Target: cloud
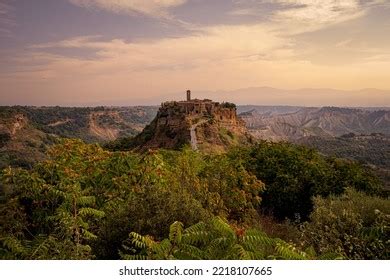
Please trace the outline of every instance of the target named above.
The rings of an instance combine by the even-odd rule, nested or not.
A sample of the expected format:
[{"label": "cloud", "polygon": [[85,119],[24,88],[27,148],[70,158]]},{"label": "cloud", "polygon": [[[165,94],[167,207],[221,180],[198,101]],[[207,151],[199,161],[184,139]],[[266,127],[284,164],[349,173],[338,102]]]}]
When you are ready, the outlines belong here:
[{"label": "cloud", "polygon": [[3,3],[0,2],[0,16],[2,16],[8,14],[12,9],[12,8],[9,4]]},{"label": "cloud", "polygon": [[16,25],[16,22],[14,18],[13,13],[14,8],[10,5],[5,3],[0,3],[0,36],[10,36],[12,32],[11,33],[11,28]]},{"label": "cloud", "polygon": [[[353,63],[334,66],[314,63],[300,55],[305,51],[300,49],[291,37],[281,36],[269,26],[256,24],[252,25],[221,25],[203,28],[202,32],[177,38],[166,38],[153,40],[128,42],[118,39],[108,41],[96,36],[75,37],[60,41],[31,46],[23,55],[8,55],[12,61],[7,65],[18,65],[13,69],[9,69],[0,78],[0,83],[11,92],[22,92],[29,91],[34,98],[42,98],[43,102],[59,100],[83,102],[107,99],[108,95],[120,100],[138,100],[138,104],[155,102],[164,101],[159,96],[168,93],[175,93],[187,88],[215,90],[231,89],[264,85],[288,88],[311,87],[332,87],[350,89],[369,87],[388,88],[387,70],[390,66],[388,57],[372,57],[376,52],[366,54],[367,60],[360,59]],[[57,47],[93,53],[93,58],[71,57],[53,52]],[[349,47],[348,42],[342,42],[340,47]],[[260,95],[258,103],[262,102]]]},{"label": "cloud", "polygon": [[[291,54],[283,50],[288,42],[284,39],[276,37],[264,27],[256,25],[249,28],[245,26],[217,26],[205,29],[203,33],[194,34],[179,38],[166,38],[153,41],[126,42],[120,39],[108,41],[104,41],[97,37],[77,37],[50,43],[32,46],[23,54],[11,56],[13,61],[8,65],[18,65],[17,69],[9,69],[1,78],[2,84],[17,85],[12,92],[24,90],[24,86],[40,90],[40,94],[54,92],[63,98],[68,98],[78,100],[83,97],[80,93],[90,92],[93,99],[104,98],[109,92],[122,99],[132,92],[140,96],[145,96],[152,98],[167,92],[176,92],[188,87],[197,88],[226,89],[256,84],[267,71],[266,66],[262,75],[262,66],[256,66],[257,62],[263,60],[270,64],[269,57],[282,60],[287,59]],[[93,60],[59,55],[51,51],[57,48],[68,48],[76,50],[89,51],[94,54]],[[210,77],[219,77],[211,80]]]},{"label": "cloud", "polygon": [[50,49],[62,48],[83,49],[87,49],[95,53],[98,58],[96,65],[100,64],[111,63],[118,68],[122,67],[128,71],[134,70],[138,71],[142,71],[146,69],[174,69],[178,65],[189,65],[189,67],[206,67],[211,64],[222,64],[227,61],[252,61],[258,59],[263,59],[272,57],[276,59],[285,58],[291,55],[290,45],[293,44],[288,39],[275,36],[268,28],[260,25],[253,25],[249,27],[245,25],[239,26],[227,26],[222,25],[204,28],[200,33],[177,38],[166,38],[153,41],[126,42],[119,39],[108,41],[101,41],[99,37],[94,36],[76,37],[65,40],[31,46],[30,50],[37,50],[50,53]]},{"label": "cloud", "polygon": [[[87,48],[91,45],[89,44],[102,37],[97,35],[95,36],[80,36],[67,39],[56,42],[51,42],[47,43],[37,44],[29,46],[30,49],[39,49],[60,48]],[[99,48],[99,45],[95,47]]]},{"label": "cloud", "polygon": [[185,4],[187,0],[68,0],[73,4],[81,7],[90,8],[96,8],[105,10],[116,13],[125,14],[142,14],[153,17],[160,18],[170,18],[169,9]]},{"label": "cloud", "polygon": [[[235,16],[255,15],[253,8],[260,8],[259,3],[272,2],[272,9],[268,10],[269,20],[252,24],[218,25],[197,27],[181,37],[169,37],[165,38],[127,41],[123,39],[105,40],[103,36],[85,36],[68,38],[57,41],[33,45],[25,48],[23,53],[9,54],[0,74],[0,83],[5,92],[22,94],[28,92],[35,103],[39,101],[57,103],[66,99],[77,102],[87,102],[93,100],[103,100],[110,96],[119,100],[139,100],[143,98],[153,99],[155,104],[164,100],[159,98],[162,94],[179,92],[187,88],[212,90],[251,87],[266,85],[276,87],[290,88],[309,87],[332,87],[348,89],[354,89],[367,87],[388,88],[387,70],[390,66],[389,52],[387,45],[378,46],[373,38],[373,45],[357,44],[354,36],[348,38],[343,31],[337,40],[329,41],[322,32],[317,32],[321,39],[311,45],[306,41],[315,41],[312,33],[306,35],[309,39],[294,34],[316,30],[363,15],[374,5],[383,5],[383,1],[356,1],[350,0],[340,1],[274,0],[254,1],[244,0]],[[170,17],[169,9],[177,6],[185,1],[113,1],[71,0],[76,4],[83,7],[103,9],[118,13],[140,13],[150,16],[162,18]],[[353,28],[340,25],[341,30],[348,28],[355,31],[365,23],[354,22]],[[140,100],[138,104],[147,103]],[[260,95],[258,103],[262,103]],[[344,57],[350,58],[347,62]]]},{"label": "cloud", "polygon": [[307,32],[315,31],[337,24],[359,18],[366,14],[369,9],[377,6],[390,7],[390,2],[387,0],[298,0],[265,0],[261,1],[251,0],[235,0],[236,8],[230,12],[231,15],[244,16],[268,13],[269,24],[273,24],[275,28],[286,34],[292,35]]},{"label": "cloud", "polygon": [[276,13],[276,18],[284,20],[290,20],[299,23],[311,26],[316,25],[320,26],[329,24],[342,22],[348,20],[361,16],[364,11],[360,5],[358,0],[345,0],[341,1],[337,0],[323,0],[319,1],[307,0],[276,0],[277,2],[286,6],[286,10],[281,10]]}]

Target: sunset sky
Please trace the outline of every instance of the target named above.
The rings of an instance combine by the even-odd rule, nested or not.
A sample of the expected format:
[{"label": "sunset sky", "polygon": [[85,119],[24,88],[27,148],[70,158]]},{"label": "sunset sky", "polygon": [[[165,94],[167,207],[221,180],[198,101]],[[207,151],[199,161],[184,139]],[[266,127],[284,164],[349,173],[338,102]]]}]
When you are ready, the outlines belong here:
[{"label": "sunset sky", "polygon": [[[371,97],[369,89],[361,92],[351,104],[390,106],[390,0],[0,0],[0,105],[70,105],[91,104],[124,105],[157,104],[190,88],[194,93],[226,92],[258,87],[270,87],[288,90],[295,90],[303,88],[337,88],[340,95],[348,90],[348,98],[354,98],[350,91],[372,88],[388,91]],[[272,99],[272,91],[266,93],[253,90],[251,102],[259,104],[286,103]],[[313,91],[310,105],[348,105],[335,102]],[[304,104],[308,94],[295,94],[287,103],[293,105]]]}]

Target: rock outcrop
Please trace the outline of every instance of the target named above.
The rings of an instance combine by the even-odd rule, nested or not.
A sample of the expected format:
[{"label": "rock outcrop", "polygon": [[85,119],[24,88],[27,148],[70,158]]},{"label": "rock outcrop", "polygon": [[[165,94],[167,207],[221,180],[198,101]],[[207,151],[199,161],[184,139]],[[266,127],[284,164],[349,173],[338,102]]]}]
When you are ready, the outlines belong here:
[{"label": "rock outcrop", "polygon": [[48,147],[49,146],[57,141],[56,137],[45,133],[36,128],[25,114],[21,113],[10,113],[10,114],[0,119],[0,170],[10,165],[11,166],[29,168],[38,161],[42,160],[46,158],[45,154]]},{"label": "rock outcrop", "polygon": [[167,102],[163,103],[160,108],[155,119],[134,139],[133,144],[135,149],[142,150],[162,148],[171,149],[178,149],[185,145],[191,145],[193,149],[207,151],[225,151],[229,146],[251,142],[252,139],[246,129],[244,121],[237,116],[236,107],[233,103],[220,103],[209,100],[196,100]]}]

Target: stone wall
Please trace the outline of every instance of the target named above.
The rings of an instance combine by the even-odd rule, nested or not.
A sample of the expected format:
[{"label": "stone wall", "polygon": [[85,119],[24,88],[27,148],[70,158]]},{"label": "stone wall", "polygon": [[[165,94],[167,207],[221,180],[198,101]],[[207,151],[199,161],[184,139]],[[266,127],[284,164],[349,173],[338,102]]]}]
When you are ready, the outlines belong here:
[{"label": "stone wall", "polygon": [[217,102],[213,102],[207,99],[205,100],[199,100],[195,99],[190,101],[168,102],[163,103],[159,111],[159,115],[162,117],[173,117],[176,115],[184,115],[191,118],[204,117],[208,117],[213,118],[221,122],[225,122],[234,125],[240,125],[244,123],[239,119],[237,117],[236,109],[223,107],[223,105]]}]

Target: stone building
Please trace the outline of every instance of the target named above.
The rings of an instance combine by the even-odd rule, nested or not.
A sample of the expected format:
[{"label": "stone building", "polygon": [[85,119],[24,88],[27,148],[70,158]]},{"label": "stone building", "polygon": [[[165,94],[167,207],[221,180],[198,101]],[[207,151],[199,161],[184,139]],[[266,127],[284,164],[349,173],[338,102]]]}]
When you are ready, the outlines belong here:
[{"label": "stone building", "polygon": [[227,106],[233,104],[214,102],[209,99],[191,99],[191,91],[187,89],[186,97],[186,101],[171,101],[162,103],[159,113],[163,116],[184,115],[193,119],[200,117],[208,117],[227,122],[232,123],[237,123],[237,115],[235,106]]}]

